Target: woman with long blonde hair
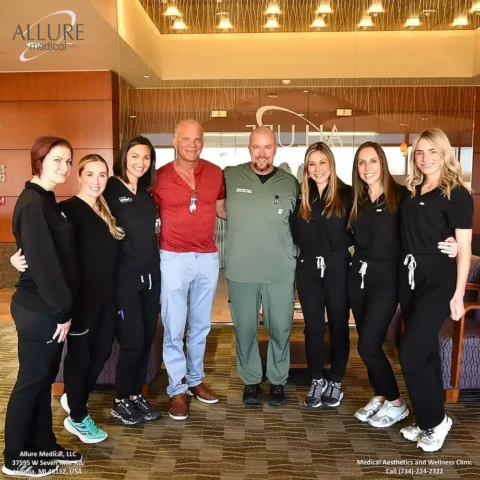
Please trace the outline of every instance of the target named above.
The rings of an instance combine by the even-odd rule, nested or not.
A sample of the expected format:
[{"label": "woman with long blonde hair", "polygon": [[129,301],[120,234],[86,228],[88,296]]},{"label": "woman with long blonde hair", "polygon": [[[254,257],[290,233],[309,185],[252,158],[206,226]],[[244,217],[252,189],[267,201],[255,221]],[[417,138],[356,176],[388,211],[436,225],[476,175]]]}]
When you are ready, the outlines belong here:
[{"label": "woman with long blonde hair", "polygon": [[[469,188],[463,180],[460,164],[454,157],[452,147],[445,133],[439,129],[430,129],[419,134],[413,143],[410,159],[411,172],[407,179],[407,186],[410,194],[403,203],[401,209],[401,231],[405,253],[399,279],[399,297],[405,328],[400,347],[400,363],[417,421],[412,427],[403,428],[401,432],[406,439],[416,442],[418,447],[430,453],[441,448],[453,422],[445,415],[438,335],[442,324],[449,313],[453,320],[458,321],[464,313],[463,299],[470,264],[473,215],[473,200]],[[452,235],[456,238],[458,249],[457,261],[447,256],[438,254],[437,243]]]},{"label": "woman with long blonde hair", "polygon": [[[117,312],[115,296],[115,269],[119,244],[125,234],[123,229],[119,228],[102,194],[105,189],[109,174],[108,164],[100,155],[90,154],[83,157],[78,164],[77,175],[81,191],[75,196],[58,204],[62,212],[73,226],[75,248],[80,280],[78,293],[75,299],[72,315],[72,323],[67,339],[67,353],[64,364],[64,377],[65,393],[61,398],[61,405],[69,415],[64,422],[65,428],[85,443],[97,443],[107,439],[107,433],[98,427],[88,412],[87,407],[88,398],[105,363],[110,355],[115,335]],[[28,268],[26,257],[15,255],[12,259],[12,264],[22,272]]]},{"label": "woman with long blonde hair", "polygon": [[[335,407],[339,405],[343,397],[341,382],[345,372],[349,354],[349,332],[348,328],[349,310],[347,291],[347,275],[350,255],[348,250],[352,242],[351,236],[347,230],[347,223],[351,206],[351,187],[343,183],[337,175],[334,156],[330,148],[324,142],[316,142],[306,150],[301,188],[301,193],[292,222],[292,229],[294,241],[300,251],[297,261],[296,283],[305,323],[305,342],[308,368],[312,377],[312,383],[304,402],[304,406],[316,408],[325,405]],[[328,381],[324,374],[325,344],[325,311],[327,312],[331,341],[331,368]]]}]

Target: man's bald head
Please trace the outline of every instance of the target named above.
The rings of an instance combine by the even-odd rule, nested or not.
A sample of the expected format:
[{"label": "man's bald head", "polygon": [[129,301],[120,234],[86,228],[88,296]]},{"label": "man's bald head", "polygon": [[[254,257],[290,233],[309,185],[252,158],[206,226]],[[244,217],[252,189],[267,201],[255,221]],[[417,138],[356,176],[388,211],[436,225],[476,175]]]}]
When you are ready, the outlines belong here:
[{"label": "man's bald head", "polygon": [[186,119],[177,123],[175,127],[175,134],[173,140],[173,144],[177,152],[177,159],[186,162],[198,162],[203,146],[204,131],[202,125],[194,119]]},{"label": "man's bald head", "polygon": [[262,175],[270,173],[273,169],[273,162],[277,147],[275,135],[268,127],[261,126],[257,128],[251,133],[248,147],[251,158],[251,167],[254,172]]}]

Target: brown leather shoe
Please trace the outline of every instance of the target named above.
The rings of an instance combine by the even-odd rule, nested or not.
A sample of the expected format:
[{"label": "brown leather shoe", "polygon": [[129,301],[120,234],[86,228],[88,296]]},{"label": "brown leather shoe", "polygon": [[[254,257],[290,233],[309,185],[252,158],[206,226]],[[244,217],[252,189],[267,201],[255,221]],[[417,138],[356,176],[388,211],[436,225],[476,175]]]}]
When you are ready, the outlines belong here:
[{"label": "brown leather shoe", "polygon": [[174,420],[186,420],[188,416],[188,408],[186,398],[186,396],[183,392],[182,394],[178,394],[174,396],[170,399],[169,411],[168,412],[170,417]]},{"label": "brown leather shoe", "polygon": [[219,401],[218,397],[214,391],[203,383],[201,383],[194,387],[190,387],[187,391],[188,395],[194,396],[200,401],[209,404],[213,404]]}]

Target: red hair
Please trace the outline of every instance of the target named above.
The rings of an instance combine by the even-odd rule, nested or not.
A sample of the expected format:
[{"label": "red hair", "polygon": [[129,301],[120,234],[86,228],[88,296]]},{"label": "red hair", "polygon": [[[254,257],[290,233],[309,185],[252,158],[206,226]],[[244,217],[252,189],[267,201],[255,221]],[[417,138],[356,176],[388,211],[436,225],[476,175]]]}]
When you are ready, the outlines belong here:
[{"label": "red hair", "polygon": [[31,161],[32,175],[36,176],[40,176],[42,171],[42,165],[45,158],[52,149],[58,146],[64,147],[70,150],[71,157],[73,157],[73,149],[70,143],[64,138],[53,136],[43,136],[36,139],[30,151]]}]

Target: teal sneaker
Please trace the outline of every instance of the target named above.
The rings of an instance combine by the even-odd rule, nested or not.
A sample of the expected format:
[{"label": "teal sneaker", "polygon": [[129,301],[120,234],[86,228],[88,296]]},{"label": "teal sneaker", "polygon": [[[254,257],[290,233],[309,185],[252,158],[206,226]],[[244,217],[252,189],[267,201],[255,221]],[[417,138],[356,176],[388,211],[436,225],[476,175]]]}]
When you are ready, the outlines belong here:
[{"label": "teal sneaker", "polygon": [[75,435],[78,436],[81,441],[88,444],[92,444],[101,442],[105,440],[108,436],[107,432],[101,429],[97,426],[95,422],[89,414],[82,422],[77,423],[73,422],[69,415],[64,421],[64,426],[66,430]]}]

